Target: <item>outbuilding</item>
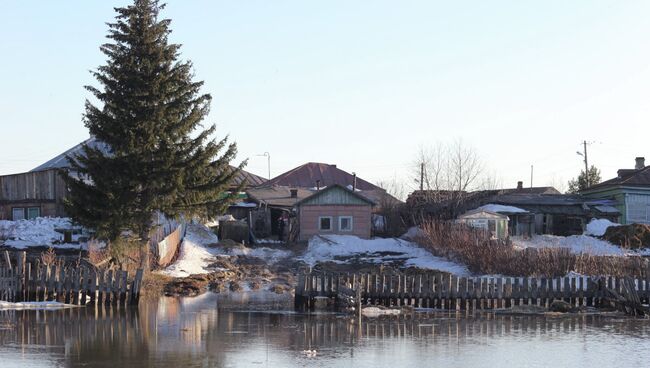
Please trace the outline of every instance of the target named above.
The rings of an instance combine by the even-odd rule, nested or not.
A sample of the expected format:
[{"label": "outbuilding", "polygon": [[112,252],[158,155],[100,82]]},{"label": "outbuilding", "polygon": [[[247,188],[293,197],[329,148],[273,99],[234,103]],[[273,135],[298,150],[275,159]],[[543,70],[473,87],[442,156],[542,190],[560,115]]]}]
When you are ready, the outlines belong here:
[{"label": "outbuilding", "polygon": [[506,239],[508,236],[508,216],[499,213],[478,209],[476,210],[468,211],[458,217],[458,222],[466,224],[472,227],[485,230],[490,234],[492,238],[499,239]]},{"label": "outbuilding", "polygon": [[316,235],[340,234],[357,236],[363,238],[369,238],[371,234],[372,207],[376,204],[373,201],[350,189],[338,184],[332,184],[299,201],[295,205],[299,221],[299,240],[305,241]]}]

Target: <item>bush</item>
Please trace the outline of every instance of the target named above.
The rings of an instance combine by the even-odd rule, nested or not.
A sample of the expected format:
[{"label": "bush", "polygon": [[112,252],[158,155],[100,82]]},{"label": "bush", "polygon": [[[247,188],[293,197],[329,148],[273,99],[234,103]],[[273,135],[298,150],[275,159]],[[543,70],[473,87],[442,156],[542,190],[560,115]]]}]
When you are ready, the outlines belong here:
[{"label": "bush", "polygon": [[586,275],[637,276],[644,276],[648,269],[648,261],[640,257],[622,257],[596,256],[585,254],[572,254],[568,249],[560,248],[550,248],[517,250],[509,242],[492,240],[486,232],[463,225],[449,222],[432,221],[422,224],[423,233],[414,240],[435,255],[447,258],[465,264],[472,273],[512,276],[556,277],[563,276],[572,271]]}]

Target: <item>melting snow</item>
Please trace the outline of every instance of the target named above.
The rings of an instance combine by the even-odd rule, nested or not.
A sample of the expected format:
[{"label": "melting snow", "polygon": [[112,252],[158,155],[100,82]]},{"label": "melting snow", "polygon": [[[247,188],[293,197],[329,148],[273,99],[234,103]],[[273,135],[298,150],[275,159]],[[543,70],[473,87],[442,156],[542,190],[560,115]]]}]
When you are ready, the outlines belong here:
[{"label": "melting snow", "polygon": [[177,261],[161,272],[166,275],[174,277],[186,277],[195,274],[205,274],[211,272],[208,268],[209,264],[213,261],[215,256],[220,253],[219,249],[208,247],[208,244],[213,244],[218,242],[218,237],[206,226],[194,224],[188,224],[186,234],[181,245],[180,255]]},{"label": "melting snow", "polygon": [[[86,246],[78,244],[53,244],[63,240],[63,234],[54,229],[69,229],[73,228],[71,219],[67,218],[61,218],[39,217],[34,219],[13,221],[5,220],[0,220],[0,234],[7,238],[4,245],[22,249],[29,247],[36,246],[51,246],[55,248],[59,248],[78,249]],[[74,234],[73,240],[79,239],[79,234]]]},{"label": "melting snow", "polygon": [[586,225],[586,229],[583,235],[603,236],[605,233],[608,227],[613,226],[620,226],[620,224],[612,222],[606,219],[593,219]]},{"label": "melting snow", "polygon": [[479,210],[497,213],[527,213],[529,212],[525,210],[517,207],[495,204],[488,204],[477,208],[477,210]]},{"label": "melting snow", "polygon": [[19,302],[15,303],[3,301],[0,301],[0,310],[3,309],[15,310],[20,309],[55,309],[76,307],[76,306],[59,302],[52,301],[38,302]]},{"label": "melting snow", "polygon": [[524,239],[520,237],[512,237],[513,245],[520,248],[568,248],[572,253],[577,254],[584,253],[594,255],[613,255],[617,256],[632,255],[650,255],[650,249],[643,250],[638,252],[621,248],[609,242],[586,235],[576,235],[567,237],[548,235],[536,235],[529,239]]},{"label": "melting snow", "polygon": [[[406,258],[405,265],[429,269],[434,269],[464,276],[471,274],[465,266],[433,255],[415,243],[393,238],[362,239],[355,236],[345,235],[329,235],[324,237],[334,243],[331,244],[319,237],[313,237],[309,242],[308,248],[301,259],[312,266],[319,262],[334,261],[334,257],[359,256],[365,256],[364,260],[376,263],[398,259]],[[389,252],[392,254],[387,256],[378,255],[377,252]]]}]

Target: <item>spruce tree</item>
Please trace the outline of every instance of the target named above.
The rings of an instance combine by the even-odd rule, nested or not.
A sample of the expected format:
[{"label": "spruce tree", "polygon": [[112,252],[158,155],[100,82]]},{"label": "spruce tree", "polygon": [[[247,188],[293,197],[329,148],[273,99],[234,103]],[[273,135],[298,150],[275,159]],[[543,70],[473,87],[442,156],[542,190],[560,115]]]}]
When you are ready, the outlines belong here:
[{"label": "spruce tree", "polygon": [[216,126],[203,129],[201,123],[209,111],[211,96],[200,91],[203,82],[192,81],[192,64],[188,61],[179,61],[179,45],[168,43],[170,19],[159,19],[159,12],[165,7],[156,0],[135,0],[133,5],[116,9],[116,22],[109,23],[108,42],[99,48],[107,57],[107,62],[92,73],[101,87],[85,86],[99,102],[99,106],[86,99],[84,121],[91,135],[106,146],[105,150],[84,145],[81,154],[69,158],[73,175],[67,176],[69,195],[66,202],[66,212],[82,225],[96,229],[99,235],[111,241],[127,229],[138,235],[143,246],[143,265],[149,266],[148,246],[155,213],[159,211],[169,217],[207,215],[223,212],[231,198],[225,194],[237,171],[230,169],[229,162],[236,156],[236,144],[227,142],[227,137],[219,141],[212,138]]},{"label": "spruce tree", "polygon": [[592,165],[586,174],[584,170],[582,170],[577,178],[578,179],[571,179],[568,183],[568,188],[567,193],[572,194],[576,194],[581,191],[585,190],[594,185],[600,183],[601,179],[600,170]]}]

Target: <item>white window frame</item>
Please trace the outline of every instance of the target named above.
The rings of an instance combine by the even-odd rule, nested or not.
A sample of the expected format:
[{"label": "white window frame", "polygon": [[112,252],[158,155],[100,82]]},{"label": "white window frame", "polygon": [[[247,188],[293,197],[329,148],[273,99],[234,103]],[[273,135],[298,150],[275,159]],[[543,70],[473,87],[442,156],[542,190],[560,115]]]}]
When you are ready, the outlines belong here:
[{"label": "white window frame", "polygon": [[[12,210],[12,220],[15,221],[19,220],[26,219],[26,211],[25,207],[13,207]],[[22,217],[17,219],[15,215],[15,211],[16,211],[18,210],[22,211],[23,214]]]},{"label": "white window frame", "polygon": [[[353,216],[339,216],[338,219],[338,225],[339,231],[344,232],[352,232],[354,228]],[[342,226],[342,220],[345,219],[349,219],[350,228],[348,229],[343,229]]]},{"label": "white window frame", "polygon": [[[319,216],[318,219],[318,227],[319,231],[332,231],[333,229],[333,217],[331,216]],[[330,225],[329,229],[323,229],[321,225],[322,225],[322,221],[321,220],[326,218],[329,219],[329,223]]]}]

